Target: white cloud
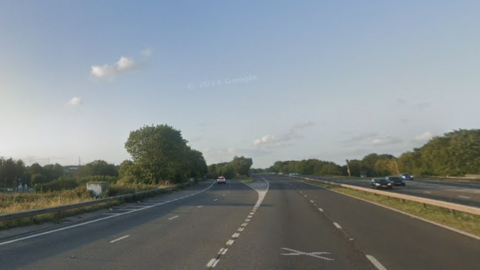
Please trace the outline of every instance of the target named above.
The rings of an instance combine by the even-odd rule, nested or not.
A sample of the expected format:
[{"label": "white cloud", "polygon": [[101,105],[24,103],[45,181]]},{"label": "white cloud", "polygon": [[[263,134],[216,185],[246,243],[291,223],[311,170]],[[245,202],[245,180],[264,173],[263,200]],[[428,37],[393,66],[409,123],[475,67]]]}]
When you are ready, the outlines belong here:
[{"label": "white cloud", "polygon": [[126,71],[134,67],[134,63],[133,60],[122,56],[118,62],[117,63],[116,62],[118,71]]},{"label": "white cloud", "polygon": [[148,48],[144,50],[140,53],[143,55],[149,57],[147,56],[151,56],[151,55],[153,52],[154,51],[150,48]]},{"label": "white cloud", "polygon": [[403,141],[397,138],[391,137],[385,137],[383,138],[377,138],[372,140],[371,143],[372,145],[376,146],[380,146],[387,145],[396,144],[400,142],[402,142]]},{"label": "white cloud", "polygon": [[254,140],[253,143],[255,145],[259,145],[272,143],[276,141],[276,137],[271,135],[266,135],[259,139]]},{"label": "white cloud", "polygon": [[136,63],[130,58],[122,56],[117,62],[111,65],[107,64],[100,66],[101,65],[91,66],[91,75],[94,79],[98,79],[105,80],[111,82],[115,79],[114,78],[123,73],[131,71],[140,70],[144,64]]},{"label": "white cloud", "polygon": [[83,105],[83,102],[81,98],[78,97],[74,97],[68,101],[67,104],[73,106],[79,106]]},{"label": "white cloud", "polygon": [[432,133],[427,131],[428,132],[425,132],[419,135],[415,136],[415,141],[417,141],[422,142],[427,141],[433,138],[433,134]]}]

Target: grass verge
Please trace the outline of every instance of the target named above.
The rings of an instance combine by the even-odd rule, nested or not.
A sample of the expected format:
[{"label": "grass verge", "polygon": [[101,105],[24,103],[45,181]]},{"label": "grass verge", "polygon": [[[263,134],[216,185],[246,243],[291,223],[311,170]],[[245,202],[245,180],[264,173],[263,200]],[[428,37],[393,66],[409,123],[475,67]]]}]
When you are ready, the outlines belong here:
[{"label": "grass verge", "polygon": [[315,181],[303,180],[303,181],[348,195],[363,199],[393,208],[407,213],[422,218],[450,227],[475,235],[480,237],[480,216],[461,212],[452,212],[448,209],[429,205],[424,205],[421,203],[413,202],[376,194],[357,190],[350,189],[334,185],[327,184]]},{"label": "grass verge", "polygon": [[[131,198],[127,200],[117,200],[96,205],[83,207],[64,211],[60,213],[49,213],[35,216],[0,222],[0,230],[9,229],[11,228],[39,224],[47,222],[60,223],[61,219],[81,214],[95,211],[117,205],[156,196],[173,192],[174,190],[185,189],[195,184],[194,182],[188,182],[178,186],[177,188],[171,191],[164,190],[148,195],[143,195],[140,197]],[[20,203],[16,203],[14,208],[6,208],[0,209],[0,214],[14,213],[24,211],[49,207],[58,206],[55,200],[51,201],[45,198],[50,196],[46,196],[43,198],[45,202],[39,203],[35,200],[34,207],[32,209],[32,205],[27,202]],[[93,199],[82,195],[83,196],[74,197],[63,204],[70,204],[92,200]],[[57,193],[56,196],[52,196],[56,199]],[[14,211],[20,209],[20,211]]]},{"label": "grass verge", "polygon": [[244,183],[248,183],[246,184],[253,183],[253,177],[249,176],[244,176],[240,178],[240,182],[241,181]]}]

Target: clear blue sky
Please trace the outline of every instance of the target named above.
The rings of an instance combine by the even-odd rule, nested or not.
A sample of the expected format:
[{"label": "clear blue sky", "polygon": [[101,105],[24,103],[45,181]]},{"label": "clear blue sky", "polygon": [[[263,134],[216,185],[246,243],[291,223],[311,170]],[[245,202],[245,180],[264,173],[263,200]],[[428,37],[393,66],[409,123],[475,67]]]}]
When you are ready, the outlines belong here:
[{"label": "clear blue sky", "polygon": [[117,1],[15,1],[0,1],[0,156],[18,158],[46,163],[77,164],[80,156],[83,164],[99,158],[117,164],[130,157],[123,147],[130,132],[145,125],[168,124],[181,131],[192,147],[203,152],[208,164],[229,161],[236,155],[252,156],[255,167],[267,167],[277,160],[315,158],[343,163],[345,159],[361,158],[370,152],[398,154],[422,145],[430,138],[455,129],[480,128],[480,1],[474,1]]}]

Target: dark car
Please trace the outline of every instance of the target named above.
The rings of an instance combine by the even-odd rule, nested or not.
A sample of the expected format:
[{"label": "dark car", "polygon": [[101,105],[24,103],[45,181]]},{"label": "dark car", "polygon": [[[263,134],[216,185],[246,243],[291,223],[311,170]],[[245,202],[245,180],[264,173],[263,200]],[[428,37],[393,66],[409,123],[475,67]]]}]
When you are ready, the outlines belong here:
[{"label": "dark car", "polygon": [[414,180],[414,179],[413,175],[407,173],[403,173],[402,175],[401,173],[401,178],[405,180]]},{"label": "dark car", "polygon": [[394,176],[389,176],[384,179],[386,180],[390,183],[395,186],[406,186],[406,185],[402,178]]},{"label": "dark car", "polygon": [[392,184],[384,178],[373,178],[371,182],[371,187],[375,189],[392,189]]}]

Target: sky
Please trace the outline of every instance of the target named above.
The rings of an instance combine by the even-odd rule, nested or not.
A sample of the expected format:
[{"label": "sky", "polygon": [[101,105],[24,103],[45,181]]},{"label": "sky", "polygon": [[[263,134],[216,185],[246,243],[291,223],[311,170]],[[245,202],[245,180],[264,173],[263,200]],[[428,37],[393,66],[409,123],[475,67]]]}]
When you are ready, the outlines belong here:
[{"label": "sky", "polygon": [[73,165],[100,159],[116,164],[131,158],[124,146],[130,132],[147,125],[167,124],[181,131],[191,147],[202,152],[208,164],[229,161],[235,156],[252,157],[255,168],[265,168],[280,160],[297,160],[315,158],[344,164],[346,159],[360,159],[368,153],[387,153],[397,155],[424,144],[433,137],[458,129],[475,129],[480,127],[480,1],[355,1],[316,0],[312,1],[180,1],[52,1],[0,0],[0,156],[24,160],[28,165],[34,162]]}]

